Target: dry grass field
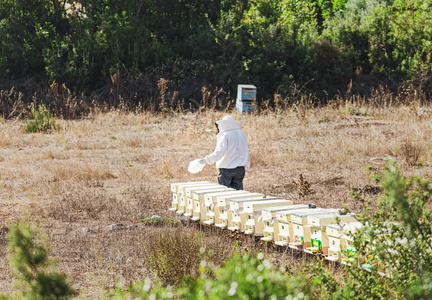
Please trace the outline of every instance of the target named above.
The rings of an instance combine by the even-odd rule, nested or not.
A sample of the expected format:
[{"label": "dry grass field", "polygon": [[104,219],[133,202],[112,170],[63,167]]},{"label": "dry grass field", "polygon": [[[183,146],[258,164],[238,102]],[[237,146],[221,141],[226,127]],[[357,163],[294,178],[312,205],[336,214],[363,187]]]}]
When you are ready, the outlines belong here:
[{"label": "dry grass field", "polygon": [[[216,182],[217,169],[208,165],[200,174],[187,173],[188,162],[212,152],[216,142],[214,122],[229,113],[240,121],[249,141],[252,166],[243,183],[246,190],[324,207],[341,208],[344,204],[356,212],[363,208],[351,198],[349,189],[353,188],[376,200],[378,190],[371,180],[364,166],[371,165],[380,169],[384,160],[390,157],[396,160],[403,174],[430,177],[432,166],[432,125],[431,121],[432,110],[428,107],[415,105],[383,106],[339,102],[320,108],[297,106],[281,111],[262,112],[256,115],[239,115],[233,112],[178,113],[162,115],[121,113],[115,112],[93,115],[81,120],[57,120],[61,130],[48,134],[25,133],[23,121],[0,121],[0,294],[13,292],[13,277],[8,267],[6,256],[5,228],[22,218],[39,224],[40,231],[48,236],[53,257],[58,260],[58,269],[69,274],[69,280],[80,293],[79,298],[104,298],[104,290],[115,288],[118,277],[124,286],[151,275],[143,263],[144,251],[149,239],[168,230],[197,231],[195,227],[164,227],[144,226],[141,220],[152,215],[177,218],[174,213],[168,211],[172,198],[170,183],[205,180]],[[234,239],[215,230],[203,230],[203,242],[206,248],[215,250],[214,260],[220,263],[234,251]],[[311,193],[300,199],[296,184],[301,174],[310,185]],[[268,254],[287,263],[295,263],[296,259],[285,254],[268,250]],[[260,247],[250,240],[241,242],[241,249]]]}]

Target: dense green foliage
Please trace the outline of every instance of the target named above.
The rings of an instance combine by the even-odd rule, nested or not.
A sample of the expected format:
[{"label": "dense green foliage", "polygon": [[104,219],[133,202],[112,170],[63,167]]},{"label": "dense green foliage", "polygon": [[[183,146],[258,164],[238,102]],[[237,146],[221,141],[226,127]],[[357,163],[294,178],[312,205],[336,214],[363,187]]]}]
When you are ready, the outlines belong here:
[{"label": "dense green foliage", "polygon": [[67,275],[52,270],[54,262],[48,258],[48,254],[47,247],[40,238],[34,228],[23,221],[11,227],[8,237],[8,246],[10,264],[16,274],[18,279],[17,283],[20,288],[21,293],[17,295],[18,299],[67,299],[76,294],[75,290],[67,283]]},{"label": "dense green foliage", "polygon": [[29,77],[46,86],[55,81],[78,93],[89,94],[96,91],[115,104],[123,101],[133,105],[142,104],[149,107],[148,100],[154,100],[158,79],[167,79],[170,105],[178,105],[180,101],[198,101],[201,97],[201,88],[205,86],[219,96],[217,87],[234,95],[237,84],[247,83],[257,85],[260,99],[270,99],[276,91],[286,97],[294,84],[302,87],[303,92],[329,97],[341,92],[357,92],[366,91],[375,85],[384,83],[395,86],[402,83],[413,82],[429,89],[432,46],[432,0],[252,0],[203,0],[199,1],[169,0],[95,0],[91,1],[27,0],[0,0],[0,77],[9,81]]}]

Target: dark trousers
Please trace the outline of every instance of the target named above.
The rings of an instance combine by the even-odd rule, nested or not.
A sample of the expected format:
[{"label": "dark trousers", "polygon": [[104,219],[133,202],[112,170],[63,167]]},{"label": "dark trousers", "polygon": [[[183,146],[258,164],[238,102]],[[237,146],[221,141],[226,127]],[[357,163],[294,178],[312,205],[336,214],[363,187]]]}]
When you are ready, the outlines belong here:
[{"label": "dark trousers", "polygon": [[219,169],[219,172],[217,177],[218,179],[218,183],[225,186],[236,189],[237,190],[243,190],[243,180],[245,176],[245,170],[243,166],[242,167],[238,167],[234,169],[222,169],[224,168]]}]

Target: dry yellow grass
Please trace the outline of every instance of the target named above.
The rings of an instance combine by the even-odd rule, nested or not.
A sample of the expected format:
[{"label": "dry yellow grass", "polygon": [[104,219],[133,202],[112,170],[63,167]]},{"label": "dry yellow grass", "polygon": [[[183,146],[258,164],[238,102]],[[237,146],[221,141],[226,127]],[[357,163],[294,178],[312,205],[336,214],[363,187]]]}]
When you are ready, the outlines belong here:
[{"label": "dry yellow grass", "polygon": [[[216,142],[214,122],[226,114],[221,112],[190,113],[169,115],[131,114],[113,112],[94,116],[81,120],[57,120],[62,129],[53,134],[26,134],[20,121],[0,121],[0,229],[8,226],[23,216],[40,224],[41,230],[49,236],[53,255],[59,260],[59,268],[67,273],[75,288],[80,290],[82,297],[103,298],[102,290],[115,287],[115,278],[120,278],[125,285],[149,275],[142,262],[144,241],[153,227],[125,227],[132,224],[140,224],[140,219],[156,214],[169,217],[175,217],[168,210],[171,200],[170,183],[177,182],[207,180],[215,182],[217,171],[214,166],[206,166],[202,172],[194,175],[187,172],[188,162],[212,152]],[[430,107],[413,107],[407,106],[380,108],[343,103],[320,108],[298,107],[282,112],[267,112],[256,115],[235,115],[248,137],[252,163],[251,171],[247,173],[244,183],[245,189],[300,202],[294,182],[302,174],[314,191],[303,201],[325,207],[338,208],[345,204],[355,211],[361,209],[349,196],[350,187],[367,192],[369,197],[376,198],[365,165],[372,165],[380,169],[385,158],[394,157],[405,175],[415,174],[428,177],[432,169],[431,137],[432,131]],[[4,235],[0,235],[0,292],[12,292],[12,276],[7,266]],[[223,256],[231,254],[233,240],[214,231],[204,233],[206,247],[220,249],[220,245],[226,246]],[[410,150],[416,150],[423,167],[410,163]],[[289,262],[288,255],[273,252],[274,256]],[[255,247],[251,241],[244,240],[242,247]],[[113,231],[107,227],[112,224],[124,224]]]}]

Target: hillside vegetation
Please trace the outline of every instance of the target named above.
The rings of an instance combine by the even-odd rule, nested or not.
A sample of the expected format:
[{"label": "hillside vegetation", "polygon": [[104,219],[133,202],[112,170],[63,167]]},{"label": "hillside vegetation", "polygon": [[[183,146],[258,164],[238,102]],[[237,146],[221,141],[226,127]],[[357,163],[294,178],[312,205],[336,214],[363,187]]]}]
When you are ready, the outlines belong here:
[{"label": "hillside vegetation", "polygon": [[[338,95],[367,94],[381,85],[394,92],[409,86],[429,93],[431,89],[432,17],[432,2],[428,0],[255,0],[209,0],[191,1],[169,0],[95,0],[91,1],[51,0],[0,0],[0,67],[1,89],[13,94],[13,99],[23,102],[42,101],[68,118],[88,112],[83,106],[92,106],[94,101],[112,107],[127,107],[131,109],[162,110],[166,107],[195,108],[214,99],[213,106],[225,108],[234,98],[238,84],[255,84],[258,88],[258,101],[272,100],[276,94],[285,101],[297,100],[306,94],[316,102],[326,102]],[[9,107],[4,99],[0,111],[6,118],[19,115],[20,111]]]}]

